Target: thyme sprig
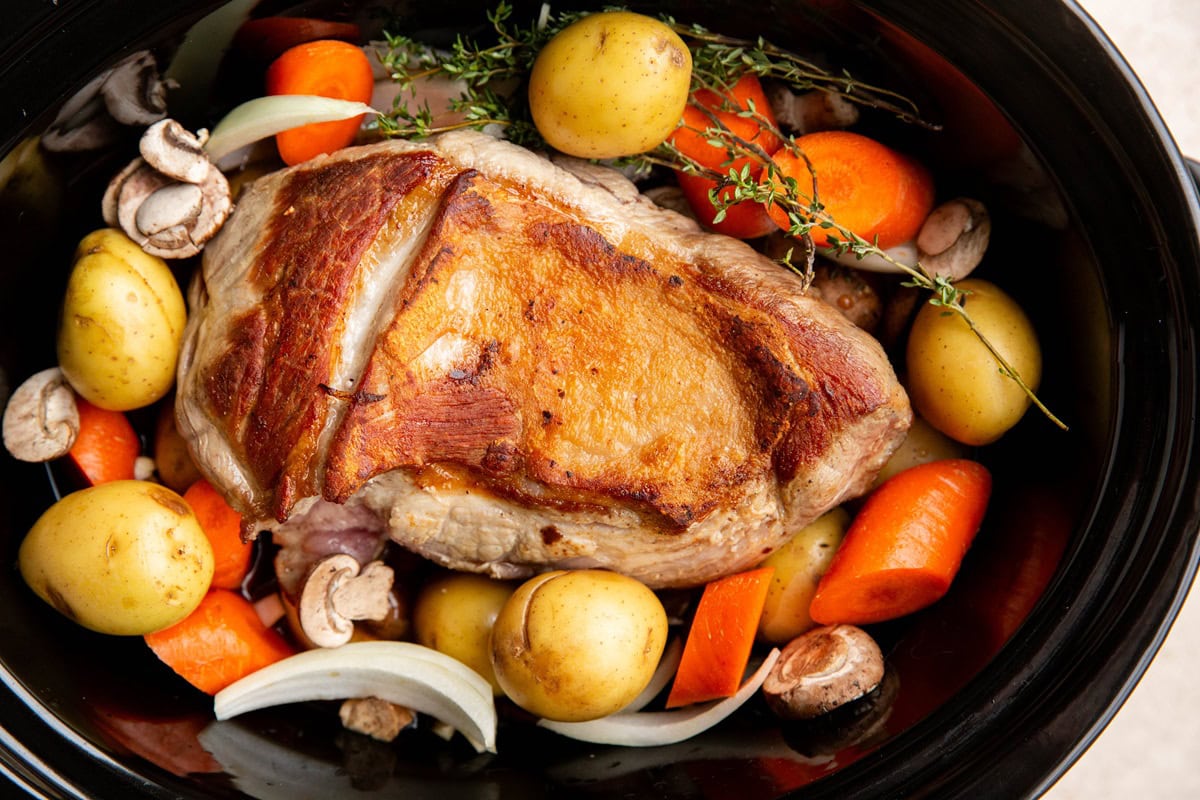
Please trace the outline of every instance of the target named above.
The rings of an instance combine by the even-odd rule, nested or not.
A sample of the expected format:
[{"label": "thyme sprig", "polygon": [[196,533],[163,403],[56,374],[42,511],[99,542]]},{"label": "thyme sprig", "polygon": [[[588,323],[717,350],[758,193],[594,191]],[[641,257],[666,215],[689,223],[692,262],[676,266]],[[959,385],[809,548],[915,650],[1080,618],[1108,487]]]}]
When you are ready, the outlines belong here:
[{"label": "thyme sprig", "polygon": [[[773,160],[757,148],[748,147],[714,116],[714,125],[705,131],[712,141],[724,141],[730,155],[749,156],[762,166],[762,170],[753,170],[749,164],[723,173],[703,166],[690,159],[684,169],[716,181],[708,196],[720,220],[729,207],[746,200],[783,209],[789,222],[787,233],[794,238],[805,240],[811,254],[811,231],[818,227],[826,230],[832,252],[840,257],[850,253],[860,260],[869,256],[880,258],[908,277],[903,285],[931,292],[929,303],[959,317],[991,355],[1001,374],[1013,381],[1048,420],[1064,431],[1068,426],[1045,405],[1016,369],[979,328],[965,307],[965,301],[971,292],[960,289],[946,277],[930,273],[919,261],[908,265],[878,246],[878,241],[869,241],[844,226],[833,217],[819,200],[819,174],[792,137],[786,137],[784,145],[805,162],[812,177],[812,190],[806,193],[794,177],[780,173]],[[811,283],[811,261],[804,277]]]},{"label": "thyme sprig", "polygon": [[[1049,410],[1011,364],[977,326],[963,304],[967,294],[944,277],[930,274],[921,263],[907,264],[840,224],[819,201],[819,174],[791,136],[787,136],[751,104],[743,110],[727,102],[719,109],[754,119],[759,126],[777,135],[806,166],[813,179],[807,194],[793,177],[780,174],[771,156],[755,143],[734,134],[714,110],[690,99],[689,104],[703,113],[708,125],[700,133],[712,146],[725,151],[729,159],[718,169],[698,163],[668,141],[649,152],[621,159],[619,165],[645,171],[658,166],[705,176],[716,183],[709,193],[719,223],[731,206],[746,200],[786,210],[789,234],[804,245],[802,264],[793,263],[793,249],[778,261],[801,277],[805,291],[813,280],[815,251],[810,234],[815,226],[827,230],[834,255],[881,258],[908,277],[904,285],[928,291],[931,304],[960,317],[989,352],[1001,373],[1014,381],[1051,423],[1065,430],[1067,426]],[[439,126],[427,105],[412,110],[399,95],[391,112],[376,122],[381,134],[415,139],[458,128],[504,127],[507,139],[537,149],[546,145],[532,122],[523,88],[538,52],[557,33],[586,14],[580,12],[550,13],[545,5],[538,20],[526,27],[511,24],[512,6],[503,0],[487,15],[497,41],[484,47],[460,34],[447,53],[436,51],[407,37],[388,34],[377,56],[401,91],[411,89],[417,81],[438,76],[459,80],[465,88],[450,104],[458,119]],[[858,81],[847,72],[834,73],[760,38],[750,41],[716,34],[698,25],[681,25],[669,17],[664,19],[688,44],[693,57],[692,89],[707,88],[722,94],[746,73],[783,82],[796,91],[822,90],[836,92],[852,103],[891,113],[903,121],[932,129],[939,127],[923,119],[916,104],[902,94]]]},{"label": "thyme sprig", "polygon": [[682,25],[668,18],[669,24],[689,45],[693,61],[693,86],[697,88],[729,89],[747,72],[763,78],[784,82],[797,91],[819,90],[836,92],[855,104],[890,112],[903,121],[931,129],[939,127],[921,117],[920,109],[914,101],[898,92],[858,81],[849,72],[833,73],[806,59],[772,44],[761,36],[752,41],[714,33],[699,25]]}]

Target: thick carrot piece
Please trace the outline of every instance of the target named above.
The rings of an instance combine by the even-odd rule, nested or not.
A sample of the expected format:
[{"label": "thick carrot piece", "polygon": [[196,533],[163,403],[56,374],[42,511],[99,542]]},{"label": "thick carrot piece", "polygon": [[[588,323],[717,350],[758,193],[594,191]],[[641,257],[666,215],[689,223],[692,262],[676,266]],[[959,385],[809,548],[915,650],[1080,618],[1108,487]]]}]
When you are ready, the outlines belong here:
[{"label": "thick carrot piece", "polygon": [[[787,148],[776,153],[774,159],[778,173],[773,180],[777,191],[783,191],[784,177],[795,179],[802,205],[807,205],[814,192],[827,213],[838,224],[868,241],[877,241],[880,248],[886,249],[912,240],[932,210],[935,196],[933,179],[928,170],[918,162],[870,138],[849,131],[834,130],[803,135],[794,140],[803,157]],[[844,241],[845,236],[830,228],[813,227],[810,234],[817,247],[830,246],[832,237]],[[770,214],[780,228],[789,228],[787,209],[780,205],[771,205]]]},{"label": "thick carrot piece", "polygon": [[240,587],[250,567],[253,545],[241,539],[241,515],[231,507],[207,480],[201,479],[188,488],[183,497],[195,514],[212,547],[214,558],[214,573],[211,585],[216,588],[235,589]]},{"label": "thick carrot piece", "polygon": [[103,409],[93,405],[82,398],[76,398],[80,421],[79,434],[69,452],[69,456],[88,481],[93,485],[119,480],[129,480],[134,478],[134,468],[141,449],[140,441],[132,425],[123,412]]},{"label": "thick carrot piece", "polygon": [[[778,229],[763,205],[747,199],[727,207],[723,220],[715,221],[717,211],[709,197],[709,192],[717,186],[716,181],[697,175],[677,171],[677,180],[683,194],[700,223],[711,230],[740,239],[758,238]],[[731,187],[726,187],[721,194],[725,198],[732,192]]]},{"label": "thick carrot piece", "polygon": [[667,709],[730,696],[739,688],[746,668],[774,568],[762,567],[713,581],[706,586],[696,610],[677,673],[666,703]]},{"label": "thick carrot piece", "polygon": [[983,519],[991,492],[991,474],[979,463],[963,459],[948,459],[922,464],[900,472],[880,486],[864,503],[821,581],[810,606],[811,618],[822,624],[869,624],[907,615],[931,604],[946,594]]},{"label": "thick carrot piece", "polygon": [[[266,75],[266,90],[268,95],[313,95],[369,103],[374,89],[374,79],[369,59],[361,49],[351,44],[336,40],[320,40],[301,44],[286,51],[269,66]],[[354,140],[362,120],[361,116],[352,119],[306,125],[276,135],[276,142],[282,160],[289,165],[301,163],[319,155],[330,153],[348,145]]]},{"label": "thick carrot piece", "polygon": [[726,93],[704,88],[694,92],[685,108],[680,126],[667,139],[682,153],[703,166],[725,173],[732,167],[740,170],[743,165],[755,161],[750,156],[740,156],[732,160],[727,149],[710,143],[706,130],[723,126],[734,136],[761,149],[768,155],[777,151],[782,143],[777,131],[778,125],[758,78],[752,74],[744,74]]},{"label": "thick carrot piece", "polygon": [[294,650],[283,637],[262,623],[251,604],[239,594],[225,589],[212,589],[190,615],[175,625],[144,637],[148,646],[160,659],[191,684],[207,694],[214,694],[239,679],[292,654]]}]

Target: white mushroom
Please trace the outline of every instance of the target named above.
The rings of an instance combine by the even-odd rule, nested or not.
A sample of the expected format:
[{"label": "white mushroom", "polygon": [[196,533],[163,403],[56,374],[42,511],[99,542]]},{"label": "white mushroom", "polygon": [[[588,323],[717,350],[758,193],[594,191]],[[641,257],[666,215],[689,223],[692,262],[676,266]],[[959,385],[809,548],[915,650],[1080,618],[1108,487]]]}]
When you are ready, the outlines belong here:
[{"label": "white mushroom", "polygon": [[5,447],[17,459],[30,462],[48,461],[67,454],[74,443],[79,431],[80,421],[74,393],[59,368],[55,367],[36,373],[19,386],[10,399],[4,413],[2,427]]},{"label": "white mushroom", "polygon": [[355,620],[381,620],[387,617],[390,607],[389,598],[394,577],[392,569],[381,562],[374,561],[362,568],[357,560],[347,554],[335,554],[322,559],[311,570],[302,589],[299,604],[299,618],[302,631],[315,646],[322,647],[337,647],[349,642],[353,633]]},{"label": "white mushroom", "polygon": [[820,90],[815,90],[797,94],[784,84],[775,83],[768,86],[766,92],[772,110],[781,126],[798,134],[850,127],[859,120],[858,108],[839,93]]},{"label": "white mushroom", "polygon": [[884,660],[879,647],[867,633],[854,626],[845,624],[816,628],[796,638],[786,646],[762,687],[767,704],[781,718],[794,720],[814,718],[868,694],[878,686],[884,675]]},{"label": "white mushroom", "polygon": [[178,181],[193,184],[199,184],[204,182],[213,166],[203,148],[208,132],[204,130],[194,135],[173,119],[164,119],[148,127],[139,141],[139,150],[144,160],[157,171]]},{"label": "white mushroom", "polygon": [[107,224],[119,227],[148,253],[164,258],[184,258],[197,254],[216,233],[232,211],[231,191],[225,176],[210,163],[202,148],[203,136],[192,135],[172,120],[165,120],[148,129],[139,144],[143,157],[134,160],[111,181],[102,200],[102,214]]},{"label": "white mushroom", "polygon": [[924,223],[916,238],[919,260],[929,274],[946,278],[953,281],[962,279],[975,269],[982,260],[989,244],[991,223],[986,207],[978,201],[968,198],[955,198],[935,208]]}]

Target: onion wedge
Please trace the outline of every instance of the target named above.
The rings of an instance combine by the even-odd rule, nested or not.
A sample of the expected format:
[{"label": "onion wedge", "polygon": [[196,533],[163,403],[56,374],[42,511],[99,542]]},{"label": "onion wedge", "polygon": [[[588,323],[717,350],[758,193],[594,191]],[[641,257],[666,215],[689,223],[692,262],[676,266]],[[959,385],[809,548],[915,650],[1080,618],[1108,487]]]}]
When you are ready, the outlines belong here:
[{"label": "onion wedge", "polygon": [[407,642],[373,641],[351,643],[335,648],[310,650],[285,658],[238,681],[214,695],[215,718],[222,720],[263,707],[316,700],[333,700],[374,696],[431,716],[459,730],[478,751],[495,752],[497,717],[490,683],[464,664],[435,650]]},{"label": "onion wedge", "polygon": [[640,711],[658,696],[671,680],[678,668],[682,657],[683,647],[682,640],[676,637],[669,642],[661,658],[660,663],[649,683],[637,697],[617,713],[626,714]]},{"label": "onion wedge", "polygon": [[674,744],[690,738],[717,724],[733,713],[758,691],[780,654],[777,648],[770,651],[760,667],[742,685],[735,694],[727,698],[673,711],[630,713],[620,712],[599,719],[582,722],[561,722],[542,719],[538,721],[538,725],[565,736],[589,743],[642,747],[650,747]]},{"label": "onion wedge", "polygon": [[211,161],[215,163],[243,147],[281,132],[307,124],[342,120],[365,114],[378,115],[378,111],[364,103],[310,95],[274,95],[252,99],[234,108],[213,129],[205,145],[205,149]]}]

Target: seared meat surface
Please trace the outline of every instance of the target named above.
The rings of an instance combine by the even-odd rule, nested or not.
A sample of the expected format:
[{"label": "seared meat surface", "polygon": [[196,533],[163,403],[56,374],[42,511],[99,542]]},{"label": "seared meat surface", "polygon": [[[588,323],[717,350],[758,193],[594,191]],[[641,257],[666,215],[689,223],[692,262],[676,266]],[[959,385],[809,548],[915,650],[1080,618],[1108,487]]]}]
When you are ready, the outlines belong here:
[{"label": "seared meat surface", "polygon": [[801,293],[799,280],[740,242],[700,232],[692,223],[647,201],[615,173],[567,163],[574,171],[482,134],[455,133],[427,143],[392,142],[347,150],[257,181],[205,255],[180,365],[178,416],[200,465],[257,527],[275,528],[305,515],[318,498],[375,515],[398,543],[447,566],[512,577],[551,567],[597,566],[617,569],[657,587],[696,584],[753,564],[826,509],[862,492],[908,428],[909,404],[879,346],[830,307]]}]

